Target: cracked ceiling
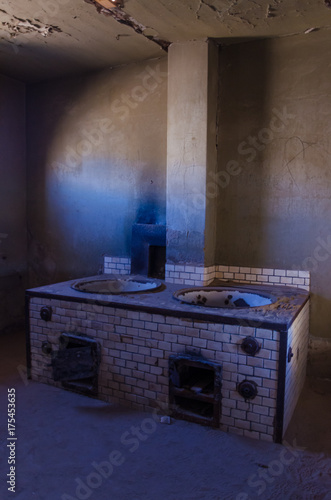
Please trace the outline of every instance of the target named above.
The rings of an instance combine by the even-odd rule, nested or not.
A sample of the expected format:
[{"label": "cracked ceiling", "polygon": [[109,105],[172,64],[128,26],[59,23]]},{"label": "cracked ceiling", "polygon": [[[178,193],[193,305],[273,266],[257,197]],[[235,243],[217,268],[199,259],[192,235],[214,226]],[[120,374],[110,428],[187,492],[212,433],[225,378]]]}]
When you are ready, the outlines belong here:
[{"label": "cracked ceiling", "polygon": [[206,38],[217,38],[221,44],[256,38],[286,36],[302,33],[308,36],[313,31],[331,29],[331,0],[126,0],[0,0],[0,72],[26,82],[31,82],[83,73],[165,55],[167,48],[172,42]]}]

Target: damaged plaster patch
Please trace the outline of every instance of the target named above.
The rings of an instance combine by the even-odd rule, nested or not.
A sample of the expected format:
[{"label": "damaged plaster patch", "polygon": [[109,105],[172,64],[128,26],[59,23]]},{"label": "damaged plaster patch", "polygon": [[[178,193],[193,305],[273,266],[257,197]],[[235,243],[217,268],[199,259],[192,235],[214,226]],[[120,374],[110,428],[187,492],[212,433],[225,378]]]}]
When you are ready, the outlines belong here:
[{"label": "damaged plaster patch", "polygon": [[148,39],[159,45],[163,50],[167,51],[169,46],[171,42],[164,40],[160,39],[152,28],[143,25],[127,14],[120,8],[115,7],[109,9],[99,4],[97,0],[83,0],[87,3],[93,4],[96,8],[98,12],[104,14],[104,15],[113,17],[116,21],[133,29],[137,33],[142,35]]},{"label": "damaged plaster patch", "polygon": [[[255,29],[256,25],[253,21],[256,20],[257,22],[259,16],[256,15],[256,11],[261,12],[262,8],[260,4],[254,0],[251,0],[251,7],[245,9],[244,14],[239,8],[242,3],[242,0],[222,0],[222,5],[217,7],[209,1],[205,0],[199,0],[197,8],[195,12],[196,18],[200,21],[200,10],[205,7],[212,11],[222,22],[225,22],[226,18],[231,19],[231,21],[247,24],[250,27]],[[266,13],[271,13],[273,9],[269,3],[270,10],[269,8]]]},{"label": "damaged plaster patch", "polygon": [[199,13],[203,6],[205,6],[209,9],[213,11],[216,15],[221,17],[221,16],[229,11],[233,5],[237,3],[236,1],[229,2],[232,4],[228,6],[227,5],[224,9],[220,9],[209,3],[205,0],[199,0],[199,3],[195,13],[197,19],[201,19]]},{"label": "damaged plaster patch", "polygon": [[32,20],[28,19],[22,19],[15,16],[9,16],[8,13],[1,9],[1,12],[4,13],[10,17],[10,20],[1,22],[1,24],[9,33],[11,38],[15,38],[20,34],[35,33],[39,33],[41,36],[46,37],[55,32],[63,32],[60,28],[56,26],[42,23],[37,19]]},{"label": "damaged plaster patch", "polygon": [[276,17],[276,8],[269,4],[268,3],[266,14],[266,18],[271,18]]}]

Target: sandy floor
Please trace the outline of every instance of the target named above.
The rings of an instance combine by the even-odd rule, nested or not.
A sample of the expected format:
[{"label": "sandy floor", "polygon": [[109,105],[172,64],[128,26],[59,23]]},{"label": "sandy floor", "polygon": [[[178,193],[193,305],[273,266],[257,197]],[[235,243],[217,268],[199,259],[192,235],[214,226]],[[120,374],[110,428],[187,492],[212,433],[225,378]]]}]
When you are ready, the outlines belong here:
[{"label": "sandy floor", "polygon": [[[0,499],[31,500],[164,500],[206,499],[211,500],[285,499],[292,500],[331,500],[331,432],[330,428],[331,400],[330,386],[316,381],[308,381],[287,433],[285,446],[243,438],[182,421],[173,421],[171,425],[157,423],[152,415],[138,413],[65,391],[32,382],[26,382],[20,374],[24,372],[24,338],[22,334],[0,336],[1,359],[0,374]],[[6,483],[9,470],[7,440],[7,388],[16,388],[16,494],[8,492]]]}]

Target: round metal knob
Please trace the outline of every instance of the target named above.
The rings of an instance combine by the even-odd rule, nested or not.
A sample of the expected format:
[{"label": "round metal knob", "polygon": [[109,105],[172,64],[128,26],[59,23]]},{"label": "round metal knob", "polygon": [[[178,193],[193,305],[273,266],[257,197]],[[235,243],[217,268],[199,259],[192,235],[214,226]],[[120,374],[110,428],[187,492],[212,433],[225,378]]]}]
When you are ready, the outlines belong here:
[{"label": "round metal knob", "polygon": [[254,399],[257,395],[258,394],[257,385],[254,381],[244,380],[239,384],[237,388],[238,392],[245,400],[249,400]]},{"label": "round metal knob", "polygon": [[242,349],[246,354],[253,355],[253,356],[259,352],[260,348],[261,348],[258,342],[254,337],[248,336],[242,342],[241,347]]},{"label": "round metal knob", "polygon": [[46,321],[46,322],[51,320],[52,314],[52,308],[50,307],[45,307],[47,306],[43,307],[42,307],[40,311],[40,316],[42,320]]},{"label": "round metal knob", "polygon": [[43,342],[42,345],[42,352],[47,355],[51,354],[52,352],[52,346],[50,342]]}]

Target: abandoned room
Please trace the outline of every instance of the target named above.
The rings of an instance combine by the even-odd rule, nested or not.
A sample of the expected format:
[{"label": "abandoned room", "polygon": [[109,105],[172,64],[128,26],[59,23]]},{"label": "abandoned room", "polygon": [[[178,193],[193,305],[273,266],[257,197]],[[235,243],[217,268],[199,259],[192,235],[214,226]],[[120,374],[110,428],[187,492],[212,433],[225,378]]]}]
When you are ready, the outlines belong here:
[{"label": "abandoned room", "polygon": [[331,500],[331,141],[331,0],[0,0],[0,399],[0,498],[23,500],[279,500]]}]

